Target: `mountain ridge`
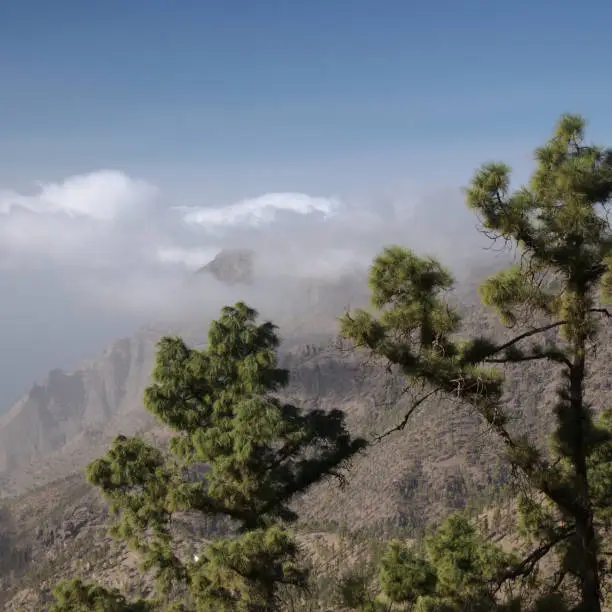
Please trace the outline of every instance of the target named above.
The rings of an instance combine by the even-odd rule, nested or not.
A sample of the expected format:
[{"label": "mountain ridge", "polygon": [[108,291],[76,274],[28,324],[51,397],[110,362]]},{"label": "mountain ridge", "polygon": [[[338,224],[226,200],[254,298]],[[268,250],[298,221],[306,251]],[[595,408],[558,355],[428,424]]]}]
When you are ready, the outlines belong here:
[{"label": "mountain ridge", "polygon": [[[109,541],[104,531],[105,515],[96,491],[85,482],[82,470],[87,463],[102,454],[115,434],[140,435],[163,447],[170,433],[158,425],[142,407],[142,392],[149,379],[157,338],[173,326],[148,326],[143,332],[109,345],[98,359],[89,360],[77,378],[84,380],[91,405],[71,411],[80,417],[81,430],[60,443],[54,451],[36,454],[41,449],[31,446],[31,460],[0,475],[0,486],[8,499],[1,506],[0,537],[13,538],[15,554],[7,563],[13,574],[0,572],[0,587],[17,591],[14,605],[0,598],[5,610],[18,610],[25,600],[27,583],[51,585],[58,576],[81,573],[103,577],[103,583],[124,587],[128,575],[131,589],[148,588],[130,560],[120,550],[116,567],[107,563]],[[345,487],[340,489],[331,482],[322,483],[295,501],[304,529],[327,535],[350,529],[379,537],[396,529],[419,530],[452,511],[465,508],[470,501],[480,500],[509,480],[510,474],[499,447],[472,412],[448,399],[425,402],[403,430],[370,447],[353,461]],[[399,423],[413,398],[402,377],[335,338],[336,319],[347,303],[358,307],[367,297],[364,280],[355,279],[315,285],[295,316],[284,317],[285,340],[279,353],[280,364],[291,372],[290,384],[283,396],[305,408],[340,408],[345,412],[350,432],[372,439]],[[510,415],[509,428],[512,434],[525,433],[544,445],[553,415],[559,373],[542,362],[508,368],[505,402]],[[498,324],[494,315],[482,308],[476,295],[477,277],[458,286],[452,297],[465,316],[465,333],[490,334],[500,342],[514,333]],[[612,356],[612,328],[603,330],[597,361],[593,362],[587,384],[587,400],[598,408],[606,407],[612,386],[604,366]],[[53,371],[47,378],[48,389],[34,390],[38,399],[53,390],[54,401],[47,412],[59,407],[62,394],[54,389],[76,375]],[[205,324],[184,325],[183,336],[189,345],[203,345]],[[90,422],[92,408],[112,404],[108,398],[115,398],[113,415]],[[39,405],[33,400],[21,407],[26,425],[37,417]],[[32,521],[17,525],[20,516],[35,512],[40,524],[31,530]],[[77,568],[72,561],[86,554],[95,569]],[[112,361],[126,376],[116,376]],[[35,560],[36,554],[44,557],[46,565]]]},{"label": "mountain ridge", "polygon": [[[151,427],[151,419],[142,406],[142,393],[149,381],[155,357],[156,344],[162,335],[179,334],[192,346],[203,346],[206,341],[206,328],[209,322],[204,316],[202,320],[187,320],[145,325],[130,337],[121,338],[107,345],[98,356],[84,361],[70,372],[54,369],[42,380],[36,383],[0,420],[0,497],[7,497],[23,491],[26,482],[33,485],[31,476],[42,471],[37,464],[47,457],[63,465],[71,462],[58,459],[64,449],[67,455],[91,459],[91,440],[109,441],[119,430],[130,435]],[[261,310],[261,317],[278,324],[281,337],[281,360],[295,361],[295,355],[305,347],[315,347],[333,343],[337,330],[337,318],[345,309],[368,305],[367,278],[362,270],[333,279],[303,278],[287,284],[285,291],[277,289],[279,298],[283,296],[285,300]],[[237,252],[239,261],[247,250],[233,251],[221,251],[219,259],[232,262]],[[298,379],[307,377],[311,396],[320,392],[304,370],[293,375]],[[325,384],[344,388],[345,374],[339,365],[337,380]],[[345,354],[325,357],[320,351],[318,359],[326,359],[338,365],[346,358]],[[232,284],[234,279],[214,276],[220,284]],[[474,287],[466,284],[460,292],[463,296],[473,292]]]}]

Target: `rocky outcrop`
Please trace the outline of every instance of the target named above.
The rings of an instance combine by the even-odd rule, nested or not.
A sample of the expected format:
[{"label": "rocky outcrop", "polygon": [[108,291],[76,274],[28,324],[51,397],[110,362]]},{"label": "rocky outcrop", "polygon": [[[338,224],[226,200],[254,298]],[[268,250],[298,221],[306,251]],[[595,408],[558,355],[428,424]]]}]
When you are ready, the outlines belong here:
[{"label": "rocky outcrop", "polygon": [[253,251],[245,249],[228,249],[222,251],[210,262],[198,270],[197,274],[211,274],[219,281],[230,285],[241,284],[252,284],[254,280],[254,259],[255,255]]},{"label": "rocky outcrop", "polygon": [[128,339],[122,339],[110,345],[98,359],[85,363],[74,372],[68,373],[61,370],[53,370],[46,378],[35,385],[0,421],[0,473],[16,469],[69,445],[71,441],[86,432],[102,431],[121,414],[138,408],[141,402],[142,391],[150,375],[154,357],[155,337],[142,333]]},{"label": "rocky outcrop", "polygon": [[[72,372],[54,370],[43,380],[38,383],[0,419],[0,498],[10,496],[81,467],[95,456],[113,436],[120,432],[128,435],[145,430],[151,425],[151,418],[142,407],[142,397],[154,363],[156,342],[164,333],[179,334],[191,345],[201,346],[206,337],[207,322],[196,321],[166,326],[149,326],[132,337],[116,341],[96,358],[84,363]],[[285,354],[305,341],[321,342],[333,335],[337,327],[337,317],[350,302],[347,296],[363,290],[363,279],[345,279],[338,282],[302,281],[286,293],[286,301],[278,307],[285,315],[271,318],[280,326]],[[237,279],[249,269],[252,262],[242,269],[239,264],[246,251],[230,255],[221,253],[212,269],[224,279]]]}]

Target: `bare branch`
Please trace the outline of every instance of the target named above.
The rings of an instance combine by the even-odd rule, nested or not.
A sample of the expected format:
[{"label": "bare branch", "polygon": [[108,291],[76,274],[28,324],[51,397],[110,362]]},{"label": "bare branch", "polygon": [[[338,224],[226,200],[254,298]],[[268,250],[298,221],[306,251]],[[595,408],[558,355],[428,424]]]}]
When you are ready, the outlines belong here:
[{"label": "bare branch", "polygon": [[554,592],[558,590],[563,582],[567,574],[567,572],[563,570],[558,572],[557,572],[555,581],[554,582],[551,590]]},{"label": "bare branch", "polygon": [[435,394],[441,390],[441,388],[437,387],[423,396],[422,396],[412,404],[402,420],[399,424],[380,435],[375,438],[374,442],[378,442],[395,432],[403,430],[407,424],[410,418],[417,408],[424,403],[427,399]]},{"label": "bare branch", "polygon": [[567,324],[567,320],[562,320],[540,327],[528,331],[520,334],[511,340],[497,347],[490,353],[493,355],[508,349],[517,343],[527,338]]},{"label": "bare branch", "polygon": [[592,308],[588,311],[591,312],[603,314],[608,318],[612,318],[612,313],[606,308]]},{"label": "bare branch", "polygon": [[507,364],[531,361],[546,359],[558,363],[563,363],[566,367],[571,367],[571,362],[565,357],[556,353],[551,353],[540,353],[513,358],[488,358],[484,360],[486,363]]},{"label": "bare branch", "polygon": [[555,547],[559,543],[566,540],[575,535],[575,528],[570,528],[561,532],[553,540],[542,545],[533,551],[520,563],[506,570],[491,581],[497,583],[496,593],[506,581],[528,576],[532,572],[539,561]]}]

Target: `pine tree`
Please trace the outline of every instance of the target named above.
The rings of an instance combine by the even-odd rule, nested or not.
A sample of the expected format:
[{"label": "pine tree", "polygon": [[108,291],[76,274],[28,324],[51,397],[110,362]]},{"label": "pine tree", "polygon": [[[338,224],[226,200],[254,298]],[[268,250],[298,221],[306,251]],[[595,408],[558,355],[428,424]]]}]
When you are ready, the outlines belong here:
[{"label": "pine tree", "polygon": [[497,577],[516,562],[514,556],[488,541],[481,535],[466,515],[458,513],[449,517],[436,529],[430,531],[425,539],[424,551],[418,551],[404,542],[390,541],[380,563],[379,581],[383,594],[392,602],[412,605],[411,609],[423,612],[461,612],[468,610],[476,612],[563,612],[567,609],[561,597],[546,595],[540,598],[535,591],[526,598],[525,593],[517,594],[509,590],[497,598]]},{"label": "pine tree", "polygon": [[[566,544],[567,553],[561,563],[577,581],[581,612],[599,612],[601,608],[598,549],[589,466],[590,457],[604,441],[593,423],[590,408],[585,401],[585,380],[601,322],[611,315],[599,305],[600,290],[606,298],[612,290],[612,236],[606,214],[612,191],[612,151],[585,143],[583,118],[572,115],[562,115],[552,138],[535,152],[536,167],[529,184],[513,192],[510,188],[510,170],[505,164],[491,163],[477,171],[466,193],[468,206],[480,215],[484,232],[515,247],[520,254],[519,262],[488,279],[479,289],[483,303],[497,311],[503,323],[517,332],[510,341],[501,344],[483,336],[460,342],[455,334],[461,330],[461,318],[445,299],[454,279],[435,259],[419,257],[406,248],[390,247],[375,259],[369,278],[375,314],[363,310],[343,316],[342,329],[344,335],[398,367],[413,383],[422,383],[427,389],[412,406],[397,429],[404,427],[412,414],[428,398],[443,394],[472,407],[498,436],[506,450],[508,460],[551,505],[560,519],[537,551],[507,577],[522,576],[533,570],[545,553]],[[541,452],[532,441],[511,435],[501,399],[503,384],[502,364],[519,364],[543,359],[559,369],[563,378],[555,408],[555,425],[550,453]]]},{"label": "pine tree", "polygon": [[50,607],[50,612],[148,612],[154,610],[150,604],[142,600],[129,604],[117,589],[108,590],[98,585],[84,583],[79,579],[60,582],[52,591],[56,602]]},{"label": "pine tree", "polygon": [[420,556],[411,548],[401,541],[394,540],[389,542],[380,562],[379,580],[382,591],[393,603],[416,603],[419,598],[434,595],[437,584],[437,575],[435,569],[428,560]]},{"label": "pine tree", "polygon": [[[307,574],[296,565],[297,545],[285,526],[298,518],[290,504],[295,497],[329,476],[343,479],[343,467],[364,445],[364,440],[351,438],[345,427],[342,411],[305,410],[280,400],[278,394],[288,383],[289,372],[277,366],[278,335],[272,323],[257,323],[257,312],[242,303],[223,309],[220,318],[211,324],[205,350],[190,349],[180,337],[164,337],[159,343],[152,384],[145,390],[145,406],[160,422],[176,432],[166,453],[138,438],[117,437],[106,455],[87,466],[87,478],[107,496],[117,520],[112,529],[113,535],[127,541],[144,555],[144,569],[155,569],[160,593],[167,595],[185,588],[190,592],[182,609],[266,611],[275,609],[279,585],[305,586]],[[199,513],[204,517],[228,518],[236,533],[232,537],[212,542],[195,561],[182,561],[176,553],[171,526],[172,517],[179,512]]]}]

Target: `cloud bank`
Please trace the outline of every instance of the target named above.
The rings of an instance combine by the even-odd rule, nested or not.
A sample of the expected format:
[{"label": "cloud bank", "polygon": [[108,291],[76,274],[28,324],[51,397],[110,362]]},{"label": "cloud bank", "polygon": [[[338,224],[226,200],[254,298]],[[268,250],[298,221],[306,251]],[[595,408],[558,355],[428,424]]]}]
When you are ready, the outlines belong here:
[{"label": "cloud bank", "polygon": [[383,246],[392,243],[406,244],[422,251],[452,254],[455,262],[465,240],[459,235],[466,227],[457,193],[417,194],[401,200],[375,199],[349,203],[338,197],[292,193],[269,193],[223,206],[204,203],[197,206],[171,205],[156,186],[116,170],[100,170],[54,183],[38,184],[30,194],[0,189],[0,269],[8,274],[47,273],[61,286],[70,291],[73,299],[84,300],[91,306],[142,313],[143,319],[164,315],[167,309],[191,298],[184,292],[194,271],[212,260],[222,248],[249,248],[257,253],[257,274],[265,279],[333,278],[357,268],[364,269]]},{"label": "cloud bank", "polygon": [[[196,207],[172,200],[158,186],[116,170],[102,170],[37,185],[27,192],[0,188],[0,317],[0,412],[28,388],[32,381],[54,367],[70,368],[120,335],[127,335],[143,324],[192,324],[200,332],[224,305],[243,299],[281,326],[303,333],[333,333],[337,326],[334,317],[368,293],[365,282],[352,283],[342,275],[367,268],[373,257],[387,244],[407,245],[422,253],[436,254],[456,269],[474,257],[482,258],[473,219],[456,189],[436,189],[378,197],[366,194],[358,201],[330,194],[264,193],[236,202],[198,202]],[[258,280],[252,287],[222,285],[209,276],[193,274],[224,248],[252,249],[256,254],[255,271]]]}]

